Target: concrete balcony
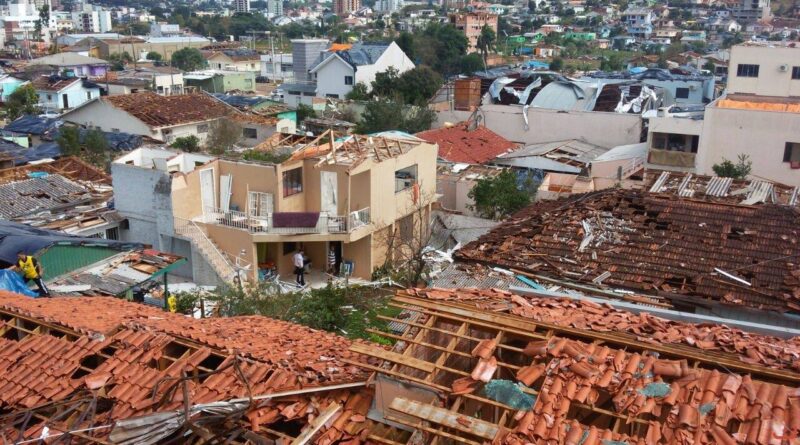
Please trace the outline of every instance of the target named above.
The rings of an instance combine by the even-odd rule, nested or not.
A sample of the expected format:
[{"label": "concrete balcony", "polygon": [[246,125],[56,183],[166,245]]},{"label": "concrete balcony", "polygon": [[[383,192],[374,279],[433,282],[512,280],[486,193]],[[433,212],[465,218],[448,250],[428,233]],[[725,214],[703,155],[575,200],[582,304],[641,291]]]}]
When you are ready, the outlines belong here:
[{"label": "concrete balcony", "polygon": [[241,229],[256,234],[294,235],[301,234],[346,234],[370,224],[370,207],[351,212],[347,215],[330,215],[324,212],[320,213],[315,225],[293,227],[283,224],[275,225],[275,214],[270,214],[257,216],[238,211],[210,208],[198,219],[205,224],[211,224]]},{"label": "concrete balcony", "polygon": [[690,152],[666,150],[655,149],[651,148],[648,152],[648,164],[652,167],[664,167],[677,168],[683,170],[690,170],[695,168],[695,162],[696,154]]}]

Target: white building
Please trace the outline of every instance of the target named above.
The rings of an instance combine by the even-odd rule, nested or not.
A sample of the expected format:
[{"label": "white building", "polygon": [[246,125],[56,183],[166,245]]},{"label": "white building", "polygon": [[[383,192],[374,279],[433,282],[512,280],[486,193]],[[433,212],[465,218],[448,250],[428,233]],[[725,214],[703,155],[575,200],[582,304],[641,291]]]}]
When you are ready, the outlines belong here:
[{"label": "white building", "polygon": [[293,59],[292,54],[260,55],[261,65],[261,70],[260,75],[265,77],[272,81],[279,81],[283,82],[293,80]]},{"label": "white building", "polygon": [[388,45],[382,44],[356,44],[351,49],[323,54],[320,61],[309,70],[317,84],[316,97],[344,98],[352,89],[355,84],[362,83],[369,89],[377,73],[384,72],[393,67],[401,74],[414,68],[414,64],[405,54],[395,42]]},{"label": "white building", "polygon": [[396,12],[402,9],[404,5],[403,0],[377,0],[375,4],[375,11],[385,13],[391,13]]},{"label": "white building", "polygon": [[[20,0],[19,3],[10,3],[0,7],[0,16],[5,34],[5,41],[33,39],[36,26],[40,19],[38,9],[35,2],[27,0]],[[41,37],[44,41],[49,43],[51,33],[57,29],[57,20],[51,9],[48,1],[47,6],[50,11],[50,18],[47,26],[43,28]]]},{"label": "white building", "polygon": [[283,0],[267,0],[267,17],[271,18],[274,17],[278,17],[283,16],[284,12],[283,11]]},{"label": "white building", "polygon": [[233,0],[232,5],[233,11],[236,13],[249,13],[251,9],[249,0]]}]

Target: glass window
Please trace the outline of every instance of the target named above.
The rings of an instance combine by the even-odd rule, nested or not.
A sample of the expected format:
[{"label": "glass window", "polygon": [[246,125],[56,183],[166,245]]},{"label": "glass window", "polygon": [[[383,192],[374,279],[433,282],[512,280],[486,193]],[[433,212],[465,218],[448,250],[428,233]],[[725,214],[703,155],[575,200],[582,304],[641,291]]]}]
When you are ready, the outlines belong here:
[{"label": "glass window", "polygon": [[303,192],[302,191],[302,167],[301,167],[283,172],[282,177],[283,192],[283,196],[286,197]]},{"label": "glass window", "polygon": [[344,80],[345,85],[353,85],[353,80],[354,82],[353,76],[346,76],[345,75]]},{"label": "glass window", "polygon": [[257,129],[253,128],[244,128],[242,129],[243,137],[245,138],[252,139],[256,139],[257,137]]},{"label": "glass window", "polygon": [[679,99],[688,99],[689,97],[689,88],[676,88],[675,98]]},{"label": "glass window", "polygon": [[795,66],[793,67],[792,68],[792,74],[791,78],[795,80],[800,80],[800,66]]},{"label": "glass window", "polygon": [[759,73],[759,65],[753,64],[738,64],[737,69],[737,77],[758,77]]},{"label": "glass window", "polygon": [[785,149],[784,153],[783,162],[787,162],[791,163],[793,168],[800,168],[800,143],[787,142],[785,145]]}]

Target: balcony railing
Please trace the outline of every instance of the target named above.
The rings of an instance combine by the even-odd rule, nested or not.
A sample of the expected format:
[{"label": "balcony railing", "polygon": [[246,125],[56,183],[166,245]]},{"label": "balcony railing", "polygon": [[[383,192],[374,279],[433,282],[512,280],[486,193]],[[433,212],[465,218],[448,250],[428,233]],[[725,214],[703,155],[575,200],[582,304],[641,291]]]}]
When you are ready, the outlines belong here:
[{"label": "balcony railing", "polygon": [[221,225],[246,230],[252,233],[277,234],[334,234],[345,233],[370,224],[370,209],[366,208],[351,212],[348,216],[330,215],[325,212],[321,212],[315,226],[311,227],[274,227],[273,214],[261,215],[250,215],[244,212],[231,210],[225,210],[214,208],[207,208],[202,218],[203,223]]}]

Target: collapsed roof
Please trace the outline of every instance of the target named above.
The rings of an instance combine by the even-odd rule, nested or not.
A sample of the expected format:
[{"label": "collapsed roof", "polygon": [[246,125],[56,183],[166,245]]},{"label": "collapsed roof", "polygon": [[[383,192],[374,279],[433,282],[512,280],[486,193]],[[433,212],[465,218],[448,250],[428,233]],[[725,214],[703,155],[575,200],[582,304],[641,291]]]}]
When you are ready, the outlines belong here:
[{"label": "collapsed roof", "polygon": [[166,127],[197,122],[202,122],[217,119],[231,114],[235,110],[220,101],[206,94],[190,94],[166,96],[161,96],[151,92],[142,92],[134,94],[104,97],[100,99],[130,114],[151,127]]},{"label": "collapsed roof", "polygon": [[800,251],[797,246],[800,229],[800,214],[792,207],[774,204],[732,206],[728,204],[695,200],[632,190],[605,190],[551,202],[539,202],[523,210],[487,234],[456,253],[459,259],[485,262],[536,274],[631,290],[677,303],[686,298],[694,304],[713,303],[779,311],[800,311]]}]

